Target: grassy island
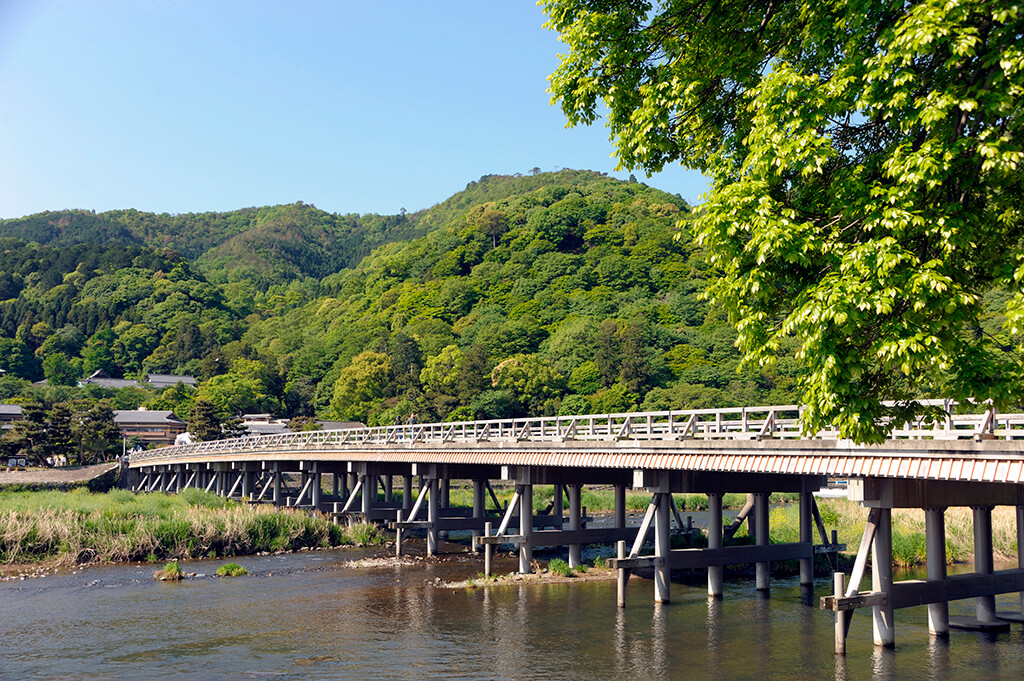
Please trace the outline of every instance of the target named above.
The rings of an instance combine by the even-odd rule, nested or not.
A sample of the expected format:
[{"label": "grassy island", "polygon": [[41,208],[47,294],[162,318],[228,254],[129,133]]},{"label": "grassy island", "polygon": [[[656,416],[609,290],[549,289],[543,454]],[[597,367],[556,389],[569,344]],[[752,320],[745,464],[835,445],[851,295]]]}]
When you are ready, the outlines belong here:
[{"label": "grassy island", "polygon": [[177,495],[155,494],[137,495],[121,489],[98,495],[81,489],[70,492],[0,492],[0,565],[45,562],[67,565],[86,562],[159,561],[233,555],[381,542],[381,535],[373,528],[343,528],[322,517],[309,517],[305,512],[236,503],[199,490],[189,489]]}]

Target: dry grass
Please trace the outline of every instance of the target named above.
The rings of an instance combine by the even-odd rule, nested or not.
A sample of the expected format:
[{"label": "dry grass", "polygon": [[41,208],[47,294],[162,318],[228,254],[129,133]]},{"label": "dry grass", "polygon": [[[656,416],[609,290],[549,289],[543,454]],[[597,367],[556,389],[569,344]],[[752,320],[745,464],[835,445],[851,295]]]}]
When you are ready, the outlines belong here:
[{"label": "dry grass", "polygon": [[[924,564],[926,555],[925,515],[921,509],[894,509],[892,515],[893,562],[895,566],[907,567]],[[818,502],[827,530],[837,529],[839,542],[847,544],[848,550],[855,551],[859,545],[869,511],[855,502],[841,499],[825,499]],[[948,563],[964,561],[973,556],[973,516],[970,508],[951,508],[946,511],[946,555]],[[996,558],[1017,560],[1016,522],[1015,509],[1011,507],[996,507],[993,511],[993,547]],[[773,509],[770,519],[772,542],[796,542],[799,537],[799,525],[797,507]]]}]

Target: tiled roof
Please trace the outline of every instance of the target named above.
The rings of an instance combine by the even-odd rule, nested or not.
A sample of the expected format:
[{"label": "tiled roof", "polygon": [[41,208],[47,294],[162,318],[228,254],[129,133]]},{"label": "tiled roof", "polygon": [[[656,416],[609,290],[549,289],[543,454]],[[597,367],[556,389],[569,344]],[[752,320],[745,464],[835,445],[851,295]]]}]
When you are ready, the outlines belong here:
[{"label": "tiled roof", "polygon": [[22,415],[23,411],[21,405],[11,404],[0,404],[0,414],[9,415]]},{"label": "tiled roof", "polygon": [[250,435],[264,435],[284,433],[290,432],[286,424],[279,423],[251,422],[243,424]]},{"label": "tiled roof", "polygon": [[184,425],[184,421],[175,416],[172,411],[166,410],[115,410],[114,415],[114,422],[119,425],[130,424],[179,424]]},{"label": "tiled roof", "polygon": [[318,422],[324,430],[335,430],[359,428],[363,428],[367,427],[361,422],[349,421],[319,420]]},{"label": "tiled roof", "polygon": [[80,381],[80,385],[96,385],[116,389],[120,389],[128,387],[140,387],[137,381],[129,379],[103,378],[88,378]]},{"label": "tiled roof", "polygon": [[147,382],[153,385],[163,387],[169,387],[181,383],[193,387],[197,387],[197,381],[193,376],[162,374],[148,374]]}]

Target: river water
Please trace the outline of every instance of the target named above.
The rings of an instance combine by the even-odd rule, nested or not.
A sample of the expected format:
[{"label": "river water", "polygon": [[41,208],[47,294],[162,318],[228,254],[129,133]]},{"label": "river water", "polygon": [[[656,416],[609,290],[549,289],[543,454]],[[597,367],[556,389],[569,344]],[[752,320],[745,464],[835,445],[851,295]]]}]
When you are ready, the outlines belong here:
[{"label": "river water", "polygon": [[[482,568],[479,558],[372,568],[355,568],[346,562],[368,553],[351,549],[235,559],[253,575],[234,579],[207,577],[176,583],[154,582],[152,565],[105,566],[0,584],[0,678],[20,681],[54,679],[259,679],[744,679],[793,681],[831,679],[1021,679],[1024,674],[1024,637],[1019,626],[999,636],[954,632],[947,644],[929,641],[924,607],[897,611],[897,650],[878,651],[872,647],[870,619],[862,612],[854,618],[845,658],[834,656],[832,614],[817,609],[817,597],[830,591],[828,579],[818,581],[813,597],[790,578],[774,578],[770,599],[756,595],[751,577],[727,578],[725,598],[708,603],[702,577],[672,583],[673,604],[654,606],[652,582],[634,577],[630,582],[626,609],[615,607],[615,582],[525,585],[458,590],[434,587],[432,580],[471,577]],[[189,571],[212,574],[223,560],[181,564]],[[506,556],[497,563],[498,570],[512,571],[515,562]],[[1010,609],[1017,599],[1000,597],[999,609]],[[952,604],[952,611],[967,614],[971,603]]]}]

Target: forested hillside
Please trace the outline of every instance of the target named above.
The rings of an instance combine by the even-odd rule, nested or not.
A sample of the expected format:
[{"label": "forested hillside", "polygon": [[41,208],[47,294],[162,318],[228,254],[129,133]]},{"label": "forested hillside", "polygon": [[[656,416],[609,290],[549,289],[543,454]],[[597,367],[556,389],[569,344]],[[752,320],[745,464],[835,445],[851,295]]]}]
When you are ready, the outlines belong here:
[{"label": "forested hillside", "polygon": [[46,246],[61,247],[83,244],[115,244],[147,246],[153,249],[171,249],[196,264],[195,268],[212,282],[221,283],[244,281],[263,291],[276,284],[307,278],[319,278],[353,265],[374,248],[390,241],[412,238],[424,232],[416,226],[415,216],[334,215],[300,202],[290,205],[243,209],[229,212],[176,215],[144,213],[134,210],[112,211],[98,214],[81,210],[49,212],[13,220],[0,221],[0,238],[9,237]]},{"label": "forested hillside", "polygon": [[[214,401],[222,416],[254,410],[389,423],[415,412],[420,420],[676,408],[791,401],[797,367],[785,363],[771,373],[738,374],[731,326],[700,299],[709,273],[689,230],[689,207],[682,199],[635,182],[622,182],[597,173],[567,170],[526,176],[486,176],[440,204],[419,213],[390,216],[332,215],[303,204],[179,216],[147,214],[132,210],[103,213],[65,211],[0,222],[0,332],[0,400],[68,399],[78,378],[100,368],[112,376],[138,377],[150,372],[193,374],[202,382],[196,395],[180,389],[157,395],[137,390],[115,395],[92,389],[76,396],[110,397],[120,404],[172,408],[186,418],[196,396]],[[24,380],[46,376],[49,388],[28,388]]]}]

